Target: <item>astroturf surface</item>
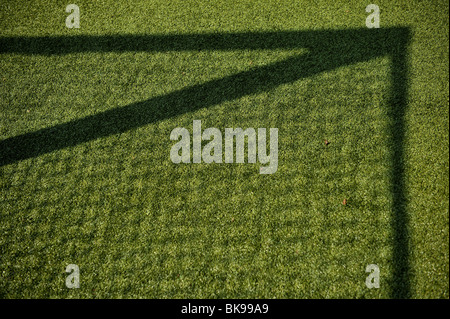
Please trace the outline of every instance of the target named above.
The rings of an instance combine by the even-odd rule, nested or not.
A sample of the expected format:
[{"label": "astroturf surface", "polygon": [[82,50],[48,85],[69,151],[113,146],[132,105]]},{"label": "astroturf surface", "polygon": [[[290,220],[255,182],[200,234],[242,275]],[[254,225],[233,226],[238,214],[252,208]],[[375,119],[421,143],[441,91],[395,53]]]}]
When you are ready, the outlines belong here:
[{"label": "astroturf surface", "polygon": [[[66,1],[5,1],[0,6],[0,298],[449,298],[449,182],[448,5],[447,1],[377,1],[381,14],[381,29],[369,29],[365,26],[367,2],[360,1],[228,0],[167,0],[135,1],[76,1],[81,13],[80,29],[66,28]],[[278,128],[278,171],[269,175],[258,174],[262,164],[172,164],[170,131],[183,126],[192,133],[193,120],[201,120],[203,128]],[[380,270],[380,288],[368,289],[365,284],[368,264],[376,264]],[[69,263],[80,267],[80,289],[68,289],[65,284]]]}]

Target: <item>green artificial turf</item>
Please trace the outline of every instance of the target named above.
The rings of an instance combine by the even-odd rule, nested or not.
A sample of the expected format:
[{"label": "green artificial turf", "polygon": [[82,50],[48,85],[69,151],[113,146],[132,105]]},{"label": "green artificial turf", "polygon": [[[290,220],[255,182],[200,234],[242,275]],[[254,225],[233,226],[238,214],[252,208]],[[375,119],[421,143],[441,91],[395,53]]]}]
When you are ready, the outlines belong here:
[{"label": "green artificial turf", "polygon": [[[0,3],[0,237],[0,298],[449,298],[449,184],[448,1],[376,1],[381,10],[381,29],[370,31],[408,35],[408,39],[359,37],[354,34],[366,34],[366,4],[361,1],[231,0],[76,1],[82,16],[79,30],[65,27],[67,1],[9,1]],[[278,128],[278,171],[270,175],[259,174],[260,164],[175,164],[170,161],[171,131],[178,126],[192,130],[193,120],[202,120],[202,128]],[[65,285],[67,264],[80,266],[80,289],[68,289]],[[368,289],[365,283],[369,263],[380,267],[380,289]],[[198,44],[198,39],[210,35],[245,34],[245,45],[233,41],[233,36],[211,43]],[[59,37],[66,46],[50,47],[29,37]],[[296,31],[302,31],[309,47],[289,46]],[[406,40],[409,46],[393,55],[380,54]],[[152,36],[160,50],[145,50],[147,36]],[[122,42],[124,50],[107,50]],[[321,32],[331,32],[322,39],[313,37]],[[405,57],[402,65],[395,57]],[[298,73],[302,77],[288,82]]]}]

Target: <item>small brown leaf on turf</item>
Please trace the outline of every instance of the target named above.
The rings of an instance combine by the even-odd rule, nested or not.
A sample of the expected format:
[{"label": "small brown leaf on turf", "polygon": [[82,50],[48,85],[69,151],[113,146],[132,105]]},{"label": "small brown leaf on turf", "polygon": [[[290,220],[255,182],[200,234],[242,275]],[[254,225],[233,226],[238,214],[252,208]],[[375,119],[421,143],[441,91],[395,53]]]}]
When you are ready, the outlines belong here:
[{"label": "small brown leaf on turf", "polygon": [[348,204],[347,203],[347,200],[345,198],[342,203],[344,205]]}]

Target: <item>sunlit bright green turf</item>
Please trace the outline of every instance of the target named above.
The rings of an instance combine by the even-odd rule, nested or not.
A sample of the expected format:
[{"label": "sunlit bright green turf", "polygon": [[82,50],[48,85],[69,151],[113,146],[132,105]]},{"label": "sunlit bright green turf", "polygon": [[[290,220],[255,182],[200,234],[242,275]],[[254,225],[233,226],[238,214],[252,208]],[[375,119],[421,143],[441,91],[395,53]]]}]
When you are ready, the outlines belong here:
[{"label": "sunlit bright green turf", "polygon": [[[390,73],[391,61],[387,55],[320,73],[261,92],[191,111],[192,100],[176,101],[186,109],[179,113],[125,132],[85,142],[0,167],[0,298],[389,298],[396,295],[417,298],[449,298],[448,147],[448,2],[398,1],[376,1],[381,9],[381,27],[410,27],[411,35],[408,57],[408,89],[404,145],[392,145],[392,136],[389,98],[393,85]],[[138,52],[89,52],[47,55],[0,52],[0,141],[166,94],[309,53],[300,47],[295,49],[259,50]],[[137,34],[142,35],[314,30],[365,28],[365,1],[231,0],[76,1],[81,11],[81,29],[65,28],[67,1],[9,1],[0,3],[0,37]],[[173,164],[170,160],[170,132],[178,126],[192,130],[192,120],[201,119],[203,128],[216,127],[223,132],[226,127],[279,128],[279,170],[273,175],[259,175],[259,164]],[[396,292],[402,279],[394,277],[394,248],[396,235],[393,230],[392,153],[396,147],[404,148],[404,172],[408,241],[408,291]],[[65,285],[67,264],[77,264],[80,268],[81,288],[68,290]],[[368,289],[365,284],[367,264],[378,264],[381,272],[380,289]],[[340,51],[328,59],[339,59]]]}]

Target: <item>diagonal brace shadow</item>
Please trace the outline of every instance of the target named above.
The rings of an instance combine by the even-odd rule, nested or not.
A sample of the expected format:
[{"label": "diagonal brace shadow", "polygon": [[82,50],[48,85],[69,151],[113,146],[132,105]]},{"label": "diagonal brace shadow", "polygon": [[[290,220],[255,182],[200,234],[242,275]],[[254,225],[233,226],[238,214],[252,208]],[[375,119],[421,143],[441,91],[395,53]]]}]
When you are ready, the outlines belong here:
[{"label": "diagonal brace shadow", "polygon": [[[259,93],[287,83],[357,62],[366,61],[378,56],[389,54],[390,48],[383,38],[393,32],[388,31],[373,33],[363,29],[340,31],[300,31],[222,34],[217,34],[126,36],[96,36],[21,38],[16,37],[0,38],[0,53],[42,54],[47,55],[87,52],[105,52],[191,50],[275,49],[308,48],[310,52],[304,56],[294,56],[283,61],[176,91],[171,93],[68,122],[9,138],[0,142],[0,167],[5,165],[106,136],[119,133],[171,117],[252,94]],[[361,39],[355,43],[355,39]]]}]

